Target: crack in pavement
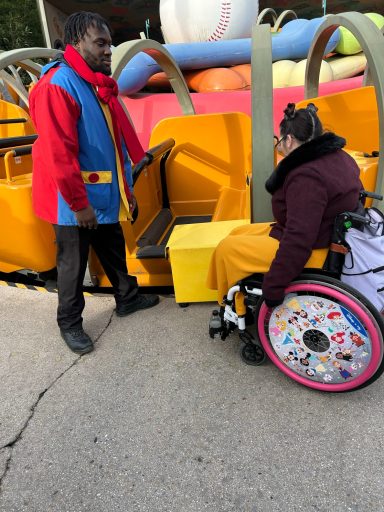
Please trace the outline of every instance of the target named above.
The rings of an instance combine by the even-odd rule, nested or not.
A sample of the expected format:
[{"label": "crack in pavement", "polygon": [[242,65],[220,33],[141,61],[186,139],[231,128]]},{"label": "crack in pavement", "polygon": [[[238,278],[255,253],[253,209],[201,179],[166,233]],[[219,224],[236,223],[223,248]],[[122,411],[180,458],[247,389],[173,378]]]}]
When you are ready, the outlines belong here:
[{"label": "crack in pavement", "polygon": [[8,461],[10,457],[10,453],[11,449],[9,448],[2,448],[4,449],[0,449],[0,472],[5,470],[2,469],[5,468],[8,463]]},{"label": "crack in pavement", "polygon": [[[13,448],[20,440],[34,415],[35,411],[41,400],[50,389],[69,371],[87,354],[83,354],[73,361],[71,365],[67,368],[43,391],[39,394],[37,399],[30,409],[30,412],[24,424],[13,440],[3,446],[0,446],[0,452],[8,450],[10,451],[9,456],[6,458],[4,471],[0,475],[0,497],[2,493],[4,480],[10,468],[12,461]],[[98,337],[94,340],[94,344],[96,344],[106,331],[111,323],[114,315],[114,311],[112,311],[109,320]]]}]

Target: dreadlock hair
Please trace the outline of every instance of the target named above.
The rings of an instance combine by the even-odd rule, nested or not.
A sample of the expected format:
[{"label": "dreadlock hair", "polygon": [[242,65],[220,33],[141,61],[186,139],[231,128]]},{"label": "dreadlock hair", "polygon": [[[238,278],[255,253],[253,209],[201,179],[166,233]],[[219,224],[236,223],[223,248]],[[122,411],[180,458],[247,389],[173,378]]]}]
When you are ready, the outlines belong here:
[{"label": "dreadlock hair", "polygon": [[317,114],[317,108],[313,103],[309,103],[306,108],[303,108],[296,110],[294,103],[289,103],[284,111],[284,117],[280,124],[280,132],[281,136],[293,135],[297,140],[303,143],[311,140],[323,134],[323,128],[320,120]]},{"label": "dreadlock hair", "polygon": [[69,16],[65,24],[64,31],[64,44],[76,45],[85,35],[89,27],[93,26],[101,30],[107,27],[107,28],[111,34],[112,32],[111,28],[107,20],[97,13],[82,11],[73,13]]}]

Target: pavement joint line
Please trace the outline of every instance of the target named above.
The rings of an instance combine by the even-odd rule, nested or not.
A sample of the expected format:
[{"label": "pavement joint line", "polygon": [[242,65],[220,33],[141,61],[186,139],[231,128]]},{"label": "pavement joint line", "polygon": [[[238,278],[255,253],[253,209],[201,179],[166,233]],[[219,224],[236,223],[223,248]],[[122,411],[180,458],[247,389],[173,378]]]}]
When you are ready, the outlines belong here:
[{"label": "pavement joint line", "polygon": [[[0,497],[2,493],[3,484],[7,474],[11,466],[12,461],[13,449],[18,442],[22,439],[24,433],[33,417],[37,407],[41,400],[50,389],[70,370],[80,361],[85,354],[82,354],[77,357],[68,368],[67,368],[54,380],[51,383],[44,391],[40,392],[36,401],[30,408],[30,413],[21,429],[11,441],[5,445],[0,447],[0,451],[10,449],[10,454],[6,461],[5,468],[2,474],[0,474]],[[94,341],[95,345],[111,324],[114,314],[114,310],[113,310],[104,328]]]}]

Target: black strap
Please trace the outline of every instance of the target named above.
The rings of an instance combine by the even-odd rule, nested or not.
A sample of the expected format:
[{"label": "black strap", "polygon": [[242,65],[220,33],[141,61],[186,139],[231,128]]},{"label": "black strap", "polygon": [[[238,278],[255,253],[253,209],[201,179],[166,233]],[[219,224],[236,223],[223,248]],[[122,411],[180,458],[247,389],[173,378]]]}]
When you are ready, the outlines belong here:
[{"label": "black strap", "polygon": [[350,273],[342,272],[342,275],[351,276],[356,276],[365,275],[369,273],[376,273],[380,272],[384,270],[384,266],[380,266],[372,269],[369,269],[363,272],[357,273]]}]

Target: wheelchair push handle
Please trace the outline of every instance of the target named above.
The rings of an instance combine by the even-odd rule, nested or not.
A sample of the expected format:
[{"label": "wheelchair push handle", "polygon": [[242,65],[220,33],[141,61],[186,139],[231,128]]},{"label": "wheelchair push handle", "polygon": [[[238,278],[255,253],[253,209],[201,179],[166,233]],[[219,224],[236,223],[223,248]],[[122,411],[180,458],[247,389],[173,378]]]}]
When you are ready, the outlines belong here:
[{"label": "wheelchair push handle", "polygon": [[[354,212],[345,212],[345,213],[341,215],[344,219],[344,221],[345,225],[348,221],[351,221],[353,226],[353,221],[354,222],[365,224],[369,224],[370,221],[365,216],[358,214]],[[346,226],[347,229],[352,226]]]},{"label": "wheelchair push handle", "polygon": [[383,195],[368,191],[364,190],[363,189],[360,193],[360,198],[361,200],[367,198],[375,199],[380,201],[383,200]]},{"label": "wheelchair push handle", "polygon": [[338,215],[335,220],[332,242],[337,243],[345,243],[344,235],[350,228],[355,227],[359,228],[363,225],[368,225],[371,221],[363,215],[353,212],[345,212]]}]

